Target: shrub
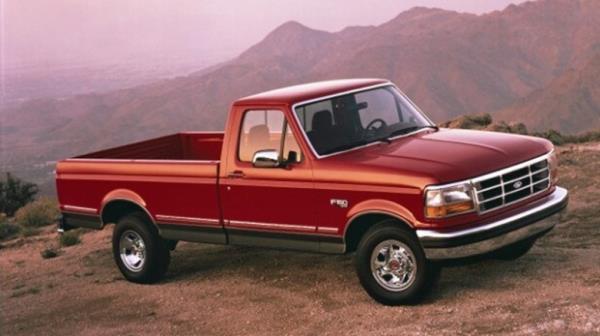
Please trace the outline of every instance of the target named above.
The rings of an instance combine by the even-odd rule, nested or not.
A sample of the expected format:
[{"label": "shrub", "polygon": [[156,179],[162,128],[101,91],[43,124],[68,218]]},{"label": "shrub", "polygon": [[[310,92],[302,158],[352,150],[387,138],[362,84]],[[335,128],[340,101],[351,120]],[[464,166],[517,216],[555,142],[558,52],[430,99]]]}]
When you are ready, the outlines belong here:
[{"label": "shrub", "polygon": [[484,114],[474,115],[470,115],[468,119],[470,122],[476,125],[483,126],[487,126],[491,124],[492,122],[492,118],[490,114],[488,113],[482,113]]},{"label": "shrub", "polygon": [[0,214],[0,240],[2,240],[10,238],[16,235],[20,232],[20,230],[19,226],[12,223],[8,221],[5,214],[1,213]]},{"label": "shrub", "polygon": [[81,242],[78,233],[74,231],[69,231],[60,235],[60,245],[64,247],[71,246],[78,244]]},{"label": "shrub", "polygon": [[[551,141],[553,144],[558,145],[562,145],[568,142],[577,142],[575,141],[568,141],[566,140],[564,135],[563,135],[559,132],[555,130],[552,129],[545,132],[537,134],[534,135],[539,136]],[[576,139],[572,139],[570,140],[574,140]]]},{"label": "shrub", "polygon": [[58,206],[55,200],[47,198],[41,198],[27,205],[18,210],[15,216],[15,220],[20,226],[31,228],[36,228],[48,225],[54,223],[59,213]]},{"label": "shrub", "polygon": [[12,298],[20,297],[23,296],[31,294],[38,294],[40,291],[40,289],[36,287],[31,287],[33,288],[25,289],[20,289],[13,292],[10,296]]},{"label": "shrub", "polygon": [[474,129],[480,129],[484,128],[492,123],[492,118],[490,114],[484,113],[485,114],[469,115],[464,115],[459,117],[455,119],[444,123],[439,126],[443,127],[451,128]]},{"label": "shrub", "polygon": [[20,227],[20,232],[23,237],[28,237],[33,236],[39,234],[39,229],[30,227]]},{"label": "shrub", "polygon": [[503,121],[499,121],[501,122],[497,122],[489,124],[484,130],[485,130],[508,133],[527,135],[528,133],[526,126],[522,123],[507,123]]},{"label": "shrub", "polygon": [[557,146],[574,143],[582,143],[594,141],[600,141],[600,132],[599,130],[578,134],[563,134],[558,131],[552,129],[541,132],[529,133],[525,124],[521,123],[509,123],[502,121],[498,121],[494,122],[491,115],[487,114],[469,115],[461,116],[449,121],[440,124],[440,127],[484,130],[508,133],[513,133],[525,135],[531,135],[548,139]]},{"label": "shrub", "polygon": [[512,133],[515,133],[523,135],[528,135],[528,133],[529,133],[525,124],[521,123],[517,123],[515,124],[511,124],[511,127]]},{"label": "shrub", "polygon": [[5,213],[9,216],[13,216],[18,209],[24,206],[32,201],[38,192],[38,188],[35,184],[27,182],[15,177],[11,173],[6,173],[5,178],[0,180],[0,213]]},{"label": "shrub", "polygon": [[40,252],[42,258],[46,259],[53,258],[58,256],[58,251],[53,248],[47,248]]}]

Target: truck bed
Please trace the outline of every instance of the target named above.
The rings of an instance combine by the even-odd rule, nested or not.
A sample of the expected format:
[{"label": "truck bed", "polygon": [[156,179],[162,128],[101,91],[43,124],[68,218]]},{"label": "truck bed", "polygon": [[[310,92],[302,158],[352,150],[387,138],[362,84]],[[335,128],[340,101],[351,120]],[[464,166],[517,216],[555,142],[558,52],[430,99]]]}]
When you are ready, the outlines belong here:
[{"label": "truck bed", "polygon": [[57,162],[56,183],[61,211],[64,219],[77,226],[95,228],[101,228],[100,214],[103,208],[111,202],[121,200],[131,200],[145,209],[157,224],[178,224],[186,218],[207,219],[209,225],[217,229],[221,228],[217,183],[221,149],[223,141],[223,133],[180,133],[95,152]]},{"label": "truck bed", "polygon": [[174,134],[117,147],[99,151],[75,157],[75,159],[114,159],[137,160],[183,160],[206,161],[219,161],[223,142],[224,133],[220,132],[187,132]]}]

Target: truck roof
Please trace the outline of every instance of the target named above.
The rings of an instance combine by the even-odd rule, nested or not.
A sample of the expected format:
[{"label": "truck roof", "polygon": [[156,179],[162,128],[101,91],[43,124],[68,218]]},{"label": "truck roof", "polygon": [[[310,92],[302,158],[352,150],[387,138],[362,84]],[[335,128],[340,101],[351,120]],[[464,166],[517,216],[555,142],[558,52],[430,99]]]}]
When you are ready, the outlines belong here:
[{"label": "truck roof", "polygon": [[234,105],[253,105],[276,104],[287,104],[292,105],[296,103],[321,97],[332,95],[343,92],[381,84],[390,83],[387,79],[341,79],[339,80],[333,80],[316,82],[298,85],[290,86],[264,92],[238,99]]}]

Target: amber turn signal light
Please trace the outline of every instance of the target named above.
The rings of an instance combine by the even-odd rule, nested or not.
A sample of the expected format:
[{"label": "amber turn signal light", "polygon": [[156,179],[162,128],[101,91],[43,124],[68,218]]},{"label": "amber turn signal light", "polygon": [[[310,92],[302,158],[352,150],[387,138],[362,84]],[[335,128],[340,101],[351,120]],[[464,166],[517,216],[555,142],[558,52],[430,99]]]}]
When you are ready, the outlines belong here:
[{"label": "amber turn signal light", "polygon": [[433,186],[426,189],[425,194],[425,216],[428,218],[442,218],[475,210],[475,205],[473,199],[473,194],[472,185],[468,182],[464,182],[443,186]]},{"label": "amber turn signal light", "polygon": [[455,214],[466,212],[474,209],[474,205],[472,201],[465,201],[460,203],[450,204],[434,207],[426,207],[426,216],[430,218],[441,218],[449,216]]}]

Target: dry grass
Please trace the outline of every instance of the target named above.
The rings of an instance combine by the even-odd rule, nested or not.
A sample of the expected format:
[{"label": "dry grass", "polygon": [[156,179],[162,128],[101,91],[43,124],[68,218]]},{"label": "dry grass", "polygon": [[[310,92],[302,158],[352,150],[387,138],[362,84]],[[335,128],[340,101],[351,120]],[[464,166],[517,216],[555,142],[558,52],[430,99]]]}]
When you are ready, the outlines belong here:
[{"label": "dry grass", "polygon": [[441,280],[431,297],[420,305],[407,307],[387,307],[377,304],[364,293],[354,273],[352,256],[335,256],[251,248],[183,243],[174,251],[170,270],[163,282],[150,286],[126,282],[115,266],[110,247],[111,230],[82,233],[83,243],[64,250],[59,258],[44,259],[37,253],[56,240],[56,235],[47,228],[21,246],[15,243],[0,250],[0,282],[4,290],[0,291],[0,323],[6,335],[65,335],[75,330],[84,335],[144,334],[159,335],[475,335],[484,334],[523,335],[600,335],[600,241],[598,226],[600,196],[600,144],[597,149],[578,147],[560,149],[562,183],[571,191],[569,208],[558,227],[539,241],[529,254],[513,262],[492,260],[444,269]]},{"label": "dry grass", "polygon": [[60,235],[59,240],[60,244],[62,247],[66,247],[76,245],[80,243],[81,241],[79,236],[79,232],[75,231],[67,231]]},{"label": "dry grass", "polygon": [[23,227],[33,228],[37,228],[55,223],[59,213],[58,205],[55,200],[48,198],[41,198],[26,205],[18,210],[15,215],[15,222]]}]

